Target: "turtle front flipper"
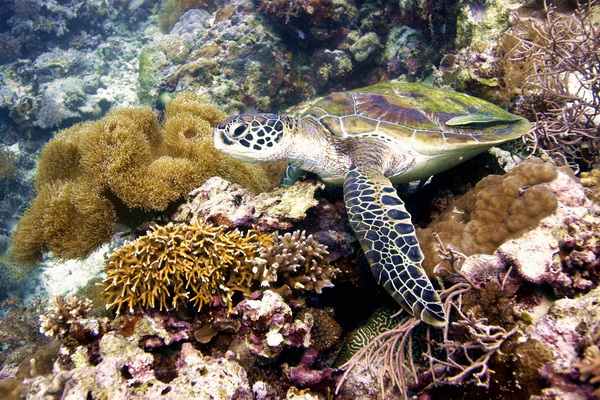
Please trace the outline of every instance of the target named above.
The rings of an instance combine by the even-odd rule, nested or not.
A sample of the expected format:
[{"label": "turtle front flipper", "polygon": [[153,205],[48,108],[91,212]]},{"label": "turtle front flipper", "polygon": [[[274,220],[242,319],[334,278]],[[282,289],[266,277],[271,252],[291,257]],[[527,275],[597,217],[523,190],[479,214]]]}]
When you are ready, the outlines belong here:
[{"label": "turtle front flipper", "polygon": [[360,242],[373,273],[378,281],[406,311],[427,323],[436,326],[443,326],[447,324],[446,316],[439,297],[421,265],[423,257],[410,216],[391,183],[380,171],[375,168],[363,165],[352,165],[345,179],[343,191],[350,222]]}]

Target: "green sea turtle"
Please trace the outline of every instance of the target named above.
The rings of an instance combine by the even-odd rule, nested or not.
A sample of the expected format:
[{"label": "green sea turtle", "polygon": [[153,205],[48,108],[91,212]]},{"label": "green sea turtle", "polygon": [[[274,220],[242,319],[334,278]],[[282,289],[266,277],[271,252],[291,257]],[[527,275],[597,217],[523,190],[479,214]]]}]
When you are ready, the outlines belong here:
[{"label": "green sea turtle", "polygon": [[300,170],[316,173],[327,183],[342,184],[348,216],[377,280],[406,311],[432,325],[442,326],[448,323],[440,299],[421,265],[423,257],[410,216],[392,184],[424,179],[454,166],[496,145],[519,137],[528,131],[530,125],[527,120],[509,113],[490,103],[467,95],[422,84],[400,83],[385,83],[352,91],[333,93],[314,104],[298,119],[283,115],[267,114],[243,114],[227,118],[214,129],[215,148],[236,159],[261,162],[288,161],[290,165],[285,173],[289,184]]}]

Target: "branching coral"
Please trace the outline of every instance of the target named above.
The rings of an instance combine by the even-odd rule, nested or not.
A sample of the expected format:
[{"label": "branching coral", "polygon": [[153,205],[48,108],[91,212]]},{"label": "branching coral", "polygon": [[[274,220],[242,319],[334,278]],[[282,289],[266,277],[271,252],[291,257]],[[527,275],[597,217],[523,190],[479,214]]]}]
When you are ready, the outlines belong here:
[{"label": "branching coral", "polygon": [[437,252],[438,245],[432,233],[437,233],[445,243],[467,255],[478,254],[491,254],[505,241],[518,237],[538,224],[541,219],[551,214],[557,208],[557,199],[551,191],[539,184],[551,181],[556,178],[556,169],[550,164],[533,161],[525,161],[504,176],[491,175],[478,182],[474,189],[455,201],[440,217],[426,228],[418,231],[420,242],[425,255],[424,267],[430,272],[441,259]]},{"label": "branching coral", "polygon": [[257,266],[254,270],[254,279],[259,281],[263,287],[283,287],[288,290],[306,290],[321,293],[323,288],[334,286],[332,280],[339,270],[328,263],[326,247],[318,243],[310,234],[307,238],[305,231],[298,231],[278,237],[278,243],[269,248],[265,248],[260,255],[266,262],[262,265]]},{"label": "branching coral", "polygon": [[331,280],[335,277],[336,268],[328,264],[322,257],[327,254],[326,248],[301,232],[296,232],[275,238],[271,235],[253,229],[246,233],[223,226],[214,226],[196,221],[189,224],[176,224],[170,223],[165,226],[154,226],[143,236],[119,249],[106,259],[104,268],[108,275],[102,284],[107,308],[114,308],[118,314],[124,309],[131,311],[138,307],[143,309],[156,308],[165,311],[191,302],[199,310],[208,305],[225,305],[231,313],[233,305],[232,297],[235,292],[247,294],[260,283],[262,287],[277,286],[276,283],[287,284],[286,289],[312,290],[320,293],[323,287],[332,286]]},{"label": "branching coral", "polygon": [[40,260],[42,252],[47,248],[60,258],[81,258],[90,254],[101,244],[109,239],[118,216],[125,217],[127,211],[134,208],[164,210],[169,204],[215,175],[243,183],[253,190],[262,191],[268,186],[264,172],[257,167],[227,158],[213,148],[211,136],[213,126],[224,117],[223,113],[189,93],[182,93],[169,103],[166,110],[164,124],[160,124],[151,109],[140,107],[110,111],[104,119],[78,124],[60,132],[45,146],[40,157],[36,185],[37,196],[22,218],[13,236],[12,252],[16,260],[24,266],[31,266]]},{"label": "branching coral", "polygon": [[510,36],[505,40],[514,47],[507,53],[505,62],[507,73],[506,80],[523,80],[524,97],[518,106],[519,112],[530,120],[535,121],[532,131],[523,138],[531,152],[552,159],[560,165],[575,161],[586,168],[598,162],[600,135],[599,125],[600,121],[600,26],[594,15],[600,6],[598,0],[591,0],[572,14],[561,15],[552,8],[546,9],[546,20],[540,23],[532,22],[527,36],[522,37]]},{"label": "branching coral", "polygon": [[40,332],[50,337],[57,338],[65,338],[69,333],[73,324],[79,319],[85,317],[92,310],[92,304],[90,300],[86,299],[80,299],[73,295],[68,295],[66,298],[60,294],[54,301],[50,301],[47,315],[40,315]]},{"label": "branching coral", "polygon": [[[585,351],[583,357],[583,361],[575,365],[578,369],[580,373],[581,381],[588,381],[592,384],[596,384],[600,383],[600,348],[597,346],[589,346]],[[593,396],[600,397],[600,387],[593,392]]]},{"label": "branching coral", "polygon": [[235,291],[249,293],[252,277],[252,269],[263,247],[270,247],[273,242],[272,236],[253,231],[244,234],[236,230],[228,230],[224,227],[215,227],[196,222],[191,224],[169,224],[165,226],[154,226],[143,236],[119,249],[106,259],[105,270],[108,275],[102,284],[108,308],[115,308],[117,313],[127,308],[131,313],[136,307],[166,310],[191,302],[199,309],[213,303],[213,296],[218,296],[218,300],[232,311],[232,297]]}]

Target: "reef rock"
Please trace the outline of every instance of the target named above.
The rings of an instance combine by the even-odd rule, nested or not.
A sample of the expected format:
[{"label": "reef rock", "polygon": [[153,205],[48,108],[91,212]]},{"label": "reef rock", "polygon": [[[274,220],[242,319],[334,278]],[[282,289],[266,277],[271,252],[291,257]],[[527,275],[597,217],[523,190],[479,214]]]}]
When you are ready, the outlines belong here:
[{"label": "reef rock", "polygon": [[[559,171],[557,178],[546,184],[558,200],[558,206],[555,212],[542,220],[537,228],[526,233],[520,238],[507,241],[498,249],[497,254],[506,264],[514,265],[518,273],[524,280],[536,284],[547,283],[554,287],[557,294],[563,293],[566,287],[576,286],[580,289],[588,289],[598,283],[598,277],[589,277],[596,281],[583,282],[584,277],[577,271],[572,269],[567,265],[563,265],[561,258],[558,254],[566,241],[570,238],[577,237],[582,240],[581,234],[594,235],[592,227],[600,224],[600,218],[594,213],[594,204],[586,197],[583,186],[566,173]],[[590,265],[596,258],[593,254],[590,258]]]},{"label": "reef rock", "polygon": [[581,365],[580,350],[600,342],[600,288],[596,288],[587,294],[575,299],[562,299],[555,302],[545,315],[538,320],[527,333],[529,337],[550,346],[554,353],[554,359],[542,368],[541,374],[551,386],[542,391],[544,399],[557,399],[580,400],[593,398],[593,385],[582,382],[584,377],[577,373],[575,367]]},{"label": "reef rock", "polygon": [[257,195],[237,184],[232,183],[217,177],[213,177],[205,182],[202,186],[189,193],[191,200],[180,207],[173,217],[175,221],[189,221],[193,218],[203,221],[234,227],[255,227],[261,230],[280,229],[290,229],[293,222],[303,220],[308,209],[318,204],[314,197],[316,190],[324,187],[322,183],[308,182],[298,182],[291,186],[274,190],[270,192]]},{"label": "reef rock", "polygon": [[285,302],[282,296],[272,290],[266,290],[260,300],[245,299],[237,305],[236,310],[242,315],[242,327],[239,334],[244,338],[247,349],[253,354],[268,358],[275,358],[281,351],[285,345],[309,347],[310,343],[310,326],[307,326],[305,321],[298,319],[294,320],[290,306]]},{"label": "reef rock", "polygon": [[89,361],[89,350],[84,346],[79,347],[71,359],[76,367],[70,370],[65,370],[57,364],[53,375],[37,378],[28,384],[30,396],[38,398],[73,400],[87,398],[134,399],[179,399],[183,398],[206,399],[231,399],[235,396],[252,393],[245,371],[237,362],[224,358],[205,357],[189,343],[184,343],[178,353],[168,358],[146,351],[139,345],[141,330],[148,331],[149,325],[154,321],[145,319],[136,326],[134,335],[126,337],[123,332],[113,331],[103,336],[99,343],[100,362],[96,364]]}]

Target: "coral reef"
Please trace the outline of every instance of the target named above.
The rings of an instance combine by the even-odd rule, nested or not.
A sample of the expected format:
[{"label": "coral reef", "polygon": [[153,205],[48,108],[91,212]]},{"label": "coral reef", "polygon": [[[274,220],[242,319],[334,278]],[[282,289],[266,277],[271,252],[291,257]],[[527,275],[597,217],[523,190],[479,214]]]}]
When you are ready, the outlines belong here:
[{"label": "coral reef", "polygon": [[[600,289],[596,288],[588,293],[575,299],[562,299],[555,302],[545,315],[538,319],[528,332],[528,336],[550,346],[554,354],[552,361],[543,367],[540,372],[544,379],[551,384],[549,388],[544,388],[541,393],[545,396],[560,398],[567,395],[574,399],[589,399],[597,388],[594,387],[594,380],[587,382],[583,379],[579,380],[573,373],[577,367],[581,373],[583,360],[579,358],[580,351],[598,343],[600,330],[596,316],[599,311],[599,304]],[[584,371],[582,378],[586,376]]]},{"label": "coral reef", "polygon": [[371,342],[379,335],[394,328],[401,320],[398,316],[393,316],[399,311],[391,308],[384,307],[377,310],[372,314],[366,322],[359,327],[348,334],[344,342],[344,344],[335,362],[336,365],[341,365],[349,361],[352,356]]},{"label": "coral reef", "polygon": [[[546,160],[590,170],[598,163],[597,0],[591,0],[575,13],[573,2],[553,2],[558,9],[545,9],[543,3],[506,0],[402,0],[393,2],[342,0],[234,0],[128,0],[77,2],[70,0],[3,0],[0,10],[0,149],[0,250],[4,249],[21,213],[35,195],[15,233],[12,252],[23,266],[33,265],[49,250],[42,269],[20,268],[0,252],[0,398],[95,399],[203,398],[236,399],[429,398],[560,399],[581,400],[599,395],[598,360],[600,256],[597,169],[581,175],[581,186],[571,172],[529,161],[503,176],[488,176],[471,190],[477,179],[469,168],[490,172],[492,155],[440,176],[433,205],[427,190],[404,196],[420,232],[430,273],[435,275],[451,323],[438,330],[388,308],[349,227],[340,191],[309,179],[290,187],[256,195],[277,183],[261,169],[220,157],[209,140],[213,125],[225,116],[190,92],[222,106],[229,113],[247,110],[277,112],[315,96],[389,80],[436,81],[508,106],[534,121],[536,129],[527,139],[528,149]],[[44,312],[37,297],[70,292],[92,276],[97,279],[76,295],[120,313],[90,311],[90,302],[61,294]],[[60,129],[41,154],[34,192],[31,188],[37,156],[54,129]],[[12,294],[35,299],[25,307]]]},{"label": "coral reef", "polygon": [[[87,349],[81,346],[72,357],[75,362],[74,368],[59,366],[52,375],[35,379],[27,383],[30,393],[34,393],[52,398],[77,399],[83,397],[122,399],[138,399],[159,398],[168,399],[191,398],[207,398],[232,399],[238,396],[251,393],[245,370],[237,362],[224,358],[212,358],[206,357],[189,343],[183,343],[174,355],[174,359],[165,364],[165,359],[161,364],[159,353],[154,353],[152,348],[145,348],[139,344],[145,334],[153,331],[154,322],[145,318],[136,325],[130,335],[126,336],[117,331],[109,332],[102,337],[98,344],[99,361],[93,362]],[[168,369],[161,372],[161,366]]]},{"label": "coral reef", "polygon": [[189,224],[171,224],[151,227],[147,234],[119,249],[106,260],[105,269],[108,275],[103,283],[105,299],[108,308],[115,308],[117,313],[127,310],[132,313],[136,308],[166,310],[190,303],[198,309],[212,305],[215,301],[232,311],[232,296],[236,291],[248,294],[252,277],[252,271],[262,247],[270,247],[273,242],[271,236],[253,231],[243,234],[236,230],[228,231],[223,227],[215,227],[198,222]]},{"label": "coral reef", "polygon": [[132,105],[136,104],[135,82],[137,75],[137,66],[129,61],[137,57],[143,42],[148,40],[156,30],[148,22],[149,13],[147,9],[132,10],[119,6],[119,2],[93,2],[82,3],[75,1],[23,1],[5,0],[0,14],[2,41],[0,48],[0,58],[6,64],[1,66],[0,108],[6,115],[1,119],[22,133],[21,143],[27,143],[32,137],[36,140],[47,140],[48,130],[66,126],[72,123],[102,116],[111,105]]},{"label": "coral reef", "polygon": [[285,301],[282,296],[271,290],[266,290],[260,299],[245,299],[236,306],[236,310],[241,316],[242,322],[240,332],[246,346],[251,354],[267,358],[276,358],[286,345],[301,347],[308,347],[310,343],[310,326],[302,319],[294,319],[291,308]]},{"label": "coral reef", "polygon": [[212,127],[225,115],[192,94],[185,93],[172,100],[165,111],[166,118],[161,127],[152,111],[147,108],[130,108],[114,110],[101,120],[79,124],[58,133],[44,148],[40,157],[36,185],[37,196],[23,216],[13,236],[12,254],[21,265],[30,266],[39,261],[45,248],[59,258],[83,258],[109,239],[118,215],[123,214],[123,207],[162,210],[205,180],[217,173],[226,178],[243,182],[252,189],[259,191],[267,187],[266,179],[260,169],[225,157],[213,148],[210,136]]},{"label": "coral reef", "polygon": [[[0,304],[2,308],[2,318],[0,321],[0,341],[2,344],[2,350],[0,353],[0,371],[6,371],[16,368],[26,358],[32,355],[43,346],[48,344],[48,339],[38,331],[38,316],[42,308],[39,302],[25,305],[21,299],[13,296],[3,300]],[[0,373],[0,379],[3,379],[6,374]]]},{"label": "coral reef", "polygon": [[[584,189],[567,170],[535,162],[516,167],[510,174],[525,176],[533,182],[543,177],[541,185],[554,197],[557,209],[521,235],[502,244],[490,255],[476,253],[469,256],[461,253],[460,242],[449,245],[435,236],[437,257],[435,274],[445,273],[444,283],[453,285],[440,293],[452,323],[438,332],[406,317],[393,328],[385,327],[385,331],[357,352],[343,367],[345,371],[337,390],[340,395],[369,394],[368,387],[374,383],[385,389],[388,396],[407,398],[413,395],[444,396],[482,396],[502,399],[547,397],[581,399],[588,398],[596,388],[585,364],[580,375],[573,372],[582,365],[581,350],[597,343],[599,328],[596,318],[598,289],[596,243],[598,216],[594,203],[586,197]],[[545,296],[550,286],[556,294],[567,298],[553,302]],[[364,375],[365,371],[374,376],[370,382]],[[451,205],[449,210],[456,213],[456,208]],[[384,326],[384,320],[376,326]]]},{"label": "coral reef", "polygon": [[552,165],[534,161],[525,161],[503,176],[491,175],[478,182],[474,189],[452,203],[442,215],[425,229],[421,229],[417,231],[425,257],[424,268],[431,274],[435,266],[442,260],[437,253],[437,243],[433,233],[438,235],[444,243],[467,255],[478,254],[492,254],[503,242],[520,236],[536,226],[545,217],[551,214],[557,207],[556,197],[545,183],[554,180],[558,174]]},{"label": "coral reef", "polygon": [[240,185],[229,182],[217,177],[213,177],[206,181],[203,185],[189,193],[191,200],[181,205],[176,213],[171,217],[173,221],[189,221],[193,218],[215,224],[247,228],[254,227],[260,230],[290,229],[293,223],[304,219],[308,209],[317,205],[318,201],[314,199],[316,190],[324,187],[323,183],[305,182],[297,182],[291,186],[277,189],[271,192],[256,195]]},{"label": "coral reef", "polygon": [[190,224],[176,224],[170,223],[165,226],[154,226],[143,236],[119,249],[106,260],[105,269],[107,276],[103,283],[105,299],[108,308],[116,308],[117,313],[126,310],[133,312],[136,308],[167,310],[191,303],[198,309],[209,306],[225,306],[230,313],[233,307],[232,296],[236,291],[248,295],[254,286],[262,288],[275,288],[283,293],[294,291],[310,291],[321,293],[323,288],[333,286],[331,281],[339,270],[328,263],[326,248],[302,232],[298,231],[280,236],[276,239],[271,235],[252,230],[244,234],[237,230],[230,230],[225,226],[216,227],[195,221]]}]

